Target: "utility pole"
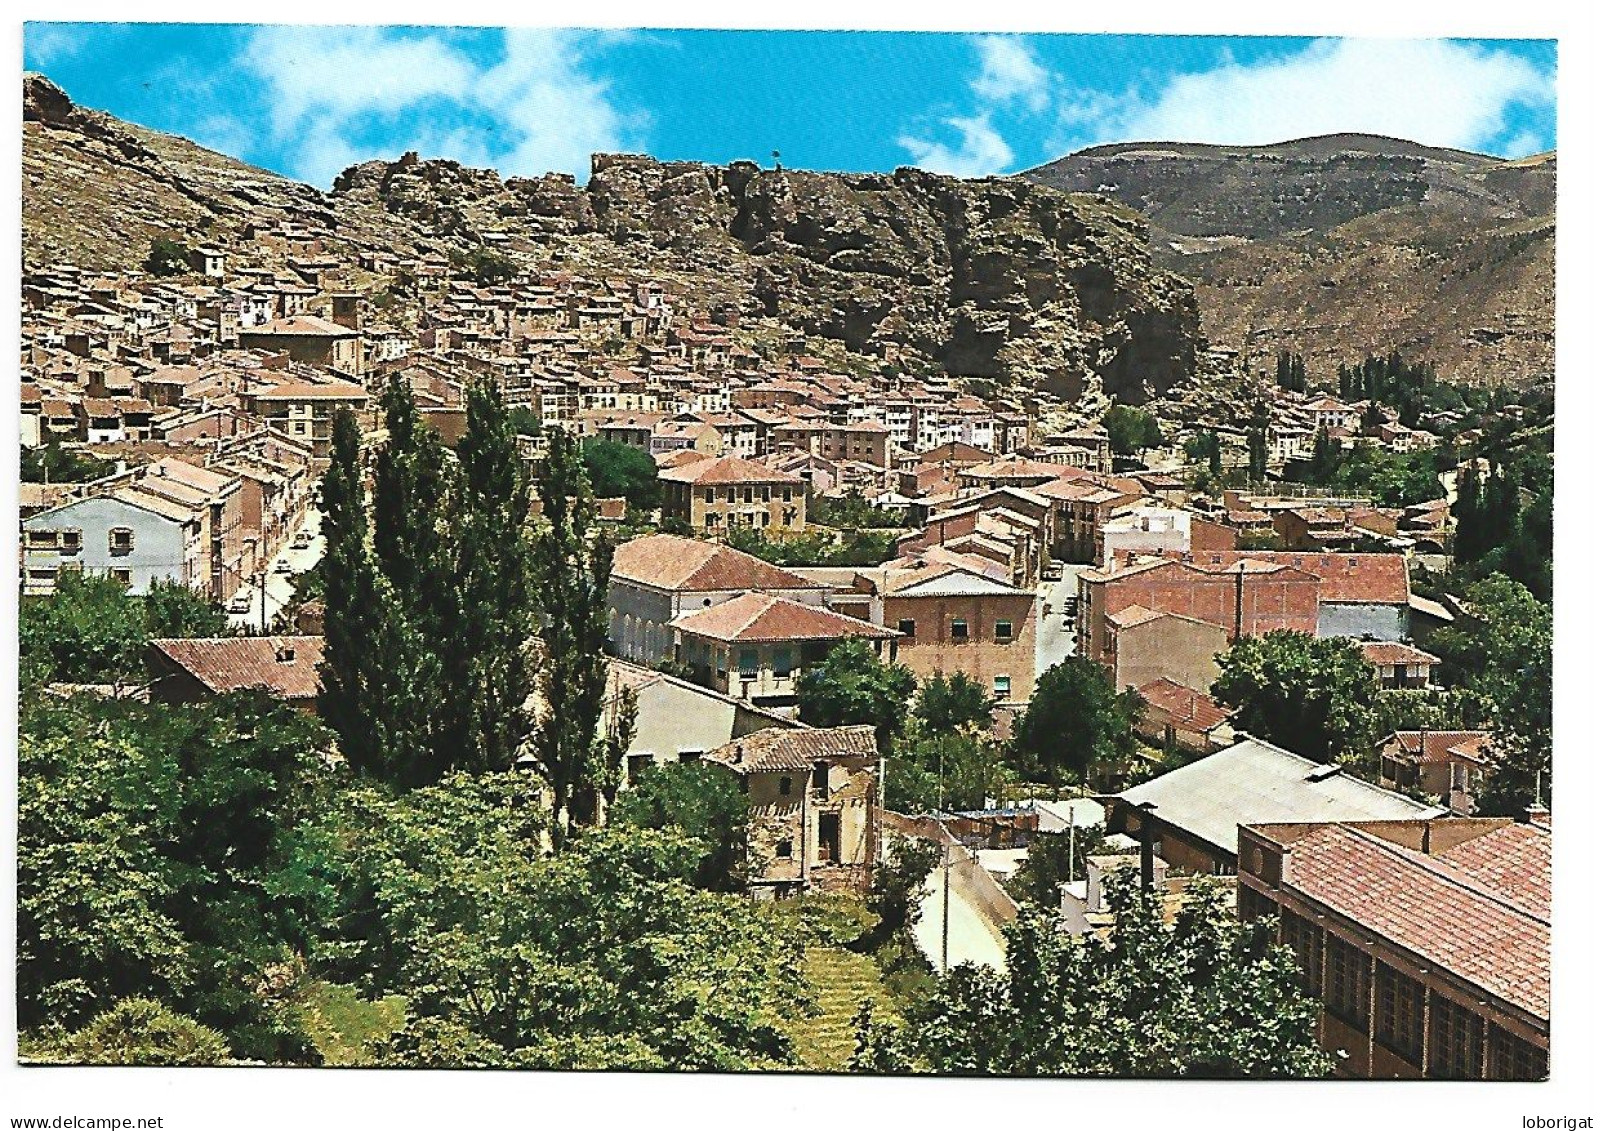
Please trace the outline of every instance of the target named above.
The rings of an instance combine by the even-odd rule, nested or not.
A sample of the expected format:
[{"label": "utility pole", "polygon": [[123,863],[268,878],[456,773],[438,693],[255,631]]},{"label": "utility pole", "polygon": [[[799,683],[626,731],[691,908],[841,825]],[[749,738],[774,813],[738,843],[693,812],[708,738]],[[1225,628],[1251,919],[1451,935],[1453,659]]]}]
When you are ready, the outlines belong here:
[{"label": "utility pole", "polygon": [[267,573],[265,568],[258,572],[257,577],[259,585],[260,613],[260,627],[262,635],[267,635],[267,595],[266,591]]}]

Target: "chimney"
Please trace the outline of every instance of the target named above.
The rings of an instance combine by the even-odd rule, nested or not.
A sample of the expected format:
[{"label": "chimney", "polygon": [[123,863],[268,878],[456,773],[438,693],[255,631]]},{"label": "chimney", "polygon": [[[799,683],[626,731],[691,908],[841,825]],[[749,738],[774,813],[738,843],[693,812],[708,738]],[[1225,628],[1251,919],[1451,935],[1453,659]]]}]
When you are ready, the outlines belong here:
[{"label": "chimney", "polygon": [[1551,829],[1551,812],[1546,806],[1539,803],[1534,803],[1526,808],[1525,815],[1527,823],[1544,828]]},{"label": "chimney", "polygon": [[279,645],[275,651],[275,659],[277,663],[285,664],[294,662],[296,655],[294,647],[289,645]]},{"label": "chimney", "polygon": [[743,745],[737,744],[735,748],[733,760],[734,764],[738,765],[743,763]]}]

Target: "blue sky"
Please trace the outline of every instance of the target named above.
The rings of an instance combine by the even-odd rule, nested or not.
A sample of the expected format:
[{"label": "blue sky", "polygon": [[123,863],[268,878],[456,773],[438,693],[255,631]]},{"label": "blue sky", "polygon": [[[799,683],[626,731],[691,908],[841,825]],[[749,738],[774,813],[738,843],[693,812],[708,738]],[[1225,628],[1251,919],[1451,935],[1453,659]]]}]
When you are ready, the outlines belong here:
[{"label": "blue sky", "polygon": [[913,32],[587,31],[541,29],[50,23],[25,25],[24,66],[47,73],[79,103],[177,134],[323,188],[346,165],[411,149],[525,176],[555,170],[585,175],[591,151],[639,151],[667,159],[768,161],[776,148],[792,168],[879,171],[910,164],[966,176],[1014,172],[1101,141],[1156,140],[1261,143],[1342,130],[1382,134],[1515,157],[1555,147],[1556,45],[1540,40],[1414,40],[1056,34],[987,35]]}]

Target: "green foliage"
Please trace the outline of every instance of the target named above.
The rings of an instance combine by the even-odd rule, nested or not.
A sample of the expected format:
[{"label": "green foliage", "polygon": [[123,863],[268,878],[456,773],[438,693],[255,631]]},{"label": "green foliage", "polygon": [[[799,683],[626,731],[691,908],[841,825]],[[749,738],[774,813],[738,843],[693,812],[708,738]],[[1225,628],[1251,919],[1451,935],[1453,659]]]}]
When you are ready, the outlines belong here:
[{"label": "green foliage", "polygon": [[1345,638],[1317,638],[1305,633],[1278,629],[1263,636],[1238,638],[1220,658],[1220,674],[1210,689],[1215,700],[1236,710],[1235,728],[1320,762],[1360,760],[1370,756],[1376,729],[1374,672],[1355,643]]},{"label": "green foliage", "polygon": [[660,504],[661,490],[655,461],[642,449],[626,444],[592,438],[584,441],[583,452],[584,463],[595,495],[602,498],[625,497],[629,507],[645,511],[655,510]]},{"label": "green foliage", "polygon": [[744,891],[744,856],[750,808],[738,778],[724,767],[702,762],[650,765],[619,798],[610,816],[613,824],[645,829],[674,830],[700,841],[706,848],[696,871],[696,884],[708,890]]},{"label": "green foliage", "polygon": [[1016,872],[1005,883],[1006,890],[1022,904],[1031,906],[1045,913],[1056,914],[1061,904],[1060,884],[1086,876],[1086,860],[1103,850],[1104,830],[1100,824],[1071,832],[1038,833],[1030,843],[1025,860]]},{"label": "green foliage", "polygon": [[1553,505],[1552,463],[1547,461],[1514,461],[1494,463],[1488,475],[1468,466],[1459,475],[1458,496],[1451,511],[1455,519],[1454,560],[1475,577],[1497,572],[1509,576],[1545,601],[1552,601]]},{"label": "green foliage", "polygon": [[896,811],[911,814],[983,808],[986,799],[1000,796],[1017,778],[1005,761],[998,745],[987,737],[970,731],[927,731],[920,726],[914,734],[895,741],[886,762],[886,806]]},{"label": "green foliage", "polygon": [[1055,786],[1065,781],[1085,782],[1095,774],[1122,767],[1135,751],[1134,724],[1141,711],[1140,699],[1133,691],[1117,692],[1105,667],[1082,657],[1070,657],[1042,673],[1024,714],[1015,725],[1012,742],[1012,762],[1022,773]]},{"label": "green foliage", "polygon": [[534,541],[534,576],[546,612],[537,630],[545,652],[537,681],[546,712],[534,731],[532,753],[551,793],[554,817],[552,835],[560,848],[574,824],[596,819],[599,801],[611,800],[622,778],[621,752],[603,740],[599,733],[606,679],[605,649],[607,641],[606,597],[613,555],[612,542],[596,531],[594,498],[577,443],[567,432],[554,427],[547,431],[548,449],[537,480],[544,522]]},{"label": "green foliage", "polygon": [[1553,611],[1520,584],[1496,572],[1473,585],[1464,593],[1469,615],[1431,635],[1431,649],[1442,658],[1442,679],[1478,698],[1493,728],[1496,765],[1477,801],[1481,813],[1516,816],[1534,801],[1539,774],[1544,802],[1552,797],[1552,675]]},{"label": "green foliage", "polygon": [[1121,455],[1132,455],[1144,449],[1160,446],[1165,440],[1157,420],[1148,411],[1116,404],[1109,408],[1103,419],[1103,425],[1108,432],[1111,452]]},{"label": "green foliage", "polygon": [[393,798],[370,786],[357,789],[307,837],[308,851],[328,862],[327,844],[336,846],[328,884],[341,895],[344,913],[327,920],[340,928],[323,947],[365,973],[375,989],[402,992],[408,1000],[407,1023],[381,1048],[377,1061],[396,1066],[740,1069],[787,1062],[792,1054],[781,1025],[799,947],[774,932],[749,900],[699,889],[694,880],[708,846],[677,832],[624,828],[584,832],[557,856],[542,856],[534,847],[546,819],[526,774],[451,774],[439,783]]},{"label": "green foliage", "polygon": [[25,482],[62,483],[91,481],[112,474],[115,470],[114,464],[80,451],[64,449],[57,443],[53,441],[31,448],[24,447],[21,452],[21,480]]},{"label": "green foliage", "polygon": [[130,596],[123,585],[106,575],[62,573],[53,594],[22,598],[19,613],[20,660],[25,682],[51,682],[96,683],[145,681],[145,648],[152,638],[215,636],[227,632],[227,616],[192,590],[175,584],[156,582],[145,597]]},{"label": "green foliage", "polygon": [[32,1056],[55,1063],[78,1065],[160,1066],[201,1066],[221,1064],[229,1058],[228,1044],[221,1034],[146,997],[126,998],[93,1019],[81,1029],[31,1051]]},{"label": "green foliage", "polygon": [[880,564],[895,557],[896,530],[859,529],[846,531],[820,531],[772,540],[759,529],[736,526],[728,530],[728,545],[779,566],[862,566]]},{"label": "green foliage", "polygon": [[1306,370],[1303,357],[1288,350],[1282,350],[1277,359],[1276,382],[1279,387],[1295,392],[1306,392],[1308,387]]},{"label": "green foliage", "polygon": [[887,858],[875,865],[867,907],[877,918],[877,924],[856,943],[859,950],[875,951],[897,939],[910,940],[921,914],[920,900],[924,884],[940,857],[940,848],[928,842],[909,837],[895,837]]},{"label": "green foliage", "polygon": [[1328,487],[1341,494],[1370,497],[1380,506],[1400,507],[1443,497],[1445,490],[1438,477],[1436,453],[1427,449],[1399,454],[1369,442],[1361,442],[1345,452],[1322,428],[1317,437],[1313,460],[1288,462],[1285,474],[1288,480]]},{"label": "green foliage", "polygon": [[874,506],[865,499],[859,491],[853,489],[841,497],[815,496],[809,506],[810,521],[844,530],[856,531],[866,528],[881,528],[902,529],[908,525],[906,517]]},{"label": "green foliage", "polygon": [[167,238],[151,239],[144,268],[148,274],[164,277],[187,274],[191,270],[189,261],[190,249],[183,243]]},{"label": "green foliage", "polygon": [[978,681],[962,672],[956,672],[949,678],[938,672],[920,686],[913,708],[914,715],[927,733],[938,734],[950,731],[971,730],[986,731],[991,727],[995,700]]},{"label": "green foliage", "polygon": [[506,282],[517,277],[518,271],[516,263],[503,254],[487,248],[479,247],[465,253],[454,249],[450,254],[449,260],[452,270],[458,274],[470,277],[482,286],[488,286]]},{"label": "green foliage", "polygon": [[[1400,424],[1408,428],[1418,427],[1420,417],[1428,408],[1441,407],[1443,391],[1452,389],[1439,380],[1431,366],[1406,362],[1394,351],[1384,358],[1370,354],[1359,364],[1338,366],[1338,392],[1346,400],[1373,400],[1390,406],[1398,411]],[[1462,396],[1450,398],[1449,403],[1463,404]]]},{"label": "green foliage", "polygon": [[903,732],[917,682],[912,672],[902,665],[880,662],[867,642],[855,637],[835,644],[823,662],[806,670],[796,681],[800,718],[811,726],[874,725],[881,751],[889,750],[891,741]]},{"label": "green foliage", "polygon": [[928,1004],[911,1010],[905,1026],[893,1027],[861,1017],[856,1067],[885,1071],[1007,1075],[1226,1078],[1305,1078],[1329,1076],[1333,1065],[1316,1041],[1320,1002],[1300,993],[1296,962],[1289,949],[1273,945],[1265,923],[1240,923],[1225,908],[1217,886],[1201,880],[1192,887],[1173,926],[1166,926],[1157,896],[1117,881],[1109,884],[1108,899],[1117,919],[1109,937],[1063,935],[1050,914],[1026,913],[1007,928],[1007,972],[963,964],[941,979],[938,992]]},{"label": "green foliage", "polygon": [[1222,474],[1222,452],[1220,439],[1217,430],[1210,429],[1196,434],[1186,440],[1184,449],[1188,459],[1201,463],[1206,462],[1209,475],[1218,476]]},{"label": "green foliage", "polygon": [[317,758],[326,736],[314,720],[259,693],[238,693],[184,709],[83,696],[25,704],[19,744],[18,849],[18,1012],[20,1028],[81,1025],[115,1000],[148,996],[226,1034],[235,1056],[283,1061],[315,1061],[315,1054],[285,1001],[269,988],[302,939],[294,924],[317,920],[324,911],[319,892],[290,861],[287,831],[320,807],[328,771]]}]

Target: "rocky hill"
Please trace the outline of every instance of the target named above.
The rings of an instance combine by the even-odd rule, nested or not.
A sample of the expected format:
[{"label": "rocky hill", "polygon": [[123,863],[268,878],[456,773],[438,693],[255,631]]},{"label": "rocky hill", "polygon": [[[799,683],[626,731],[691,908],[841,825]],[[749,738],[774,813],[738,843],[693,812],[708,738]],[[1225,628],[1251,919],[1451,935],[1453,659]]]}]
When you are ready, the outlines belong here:
[{"label": "rocky hill", "polygon": [[335,233],[331,252],[381,246],[402,255],[472,249],[491,239],[534,264],[575,271],[645,270],[664,278],[706,310],[723,306],[870,354],[895,355],[957,373],[1045,387],[1067,397],[1101,391],[1135,401],[1165,390],[1192,373],[1202,343],[1195,299],[1185,281],[1153,265],[1145,222],[1117,204],[1014,180],[963,181],[912,170],[864,176],[662,162],[633,155],[597,155],[587,186],[561,176],[514,178],[412,155],[348,168],[327,194],[201,148],[76,106],[48,79],[33,74],[24,80],[24,260],[31,267],[61,260],[96,269],[137,267],[154,237],[223,242],[266,213],[312,218]]},{"label": "rocky hill", "polygon": [[1194,282],[1209,340],[1239,349],[1260,367],[1285,347],[1304,353],[1315,376],[1329,376],[1339,362],[1395,348],[1459,380],[1528,379],[1553,369],[1555,153],[1514,161],[1366,135],[1343,134],[1255,147],[1138,142],[1089,148],[1019,176],[1068,191],[1099,193],[1138,210],[1150,220],[1155,260]]}]

